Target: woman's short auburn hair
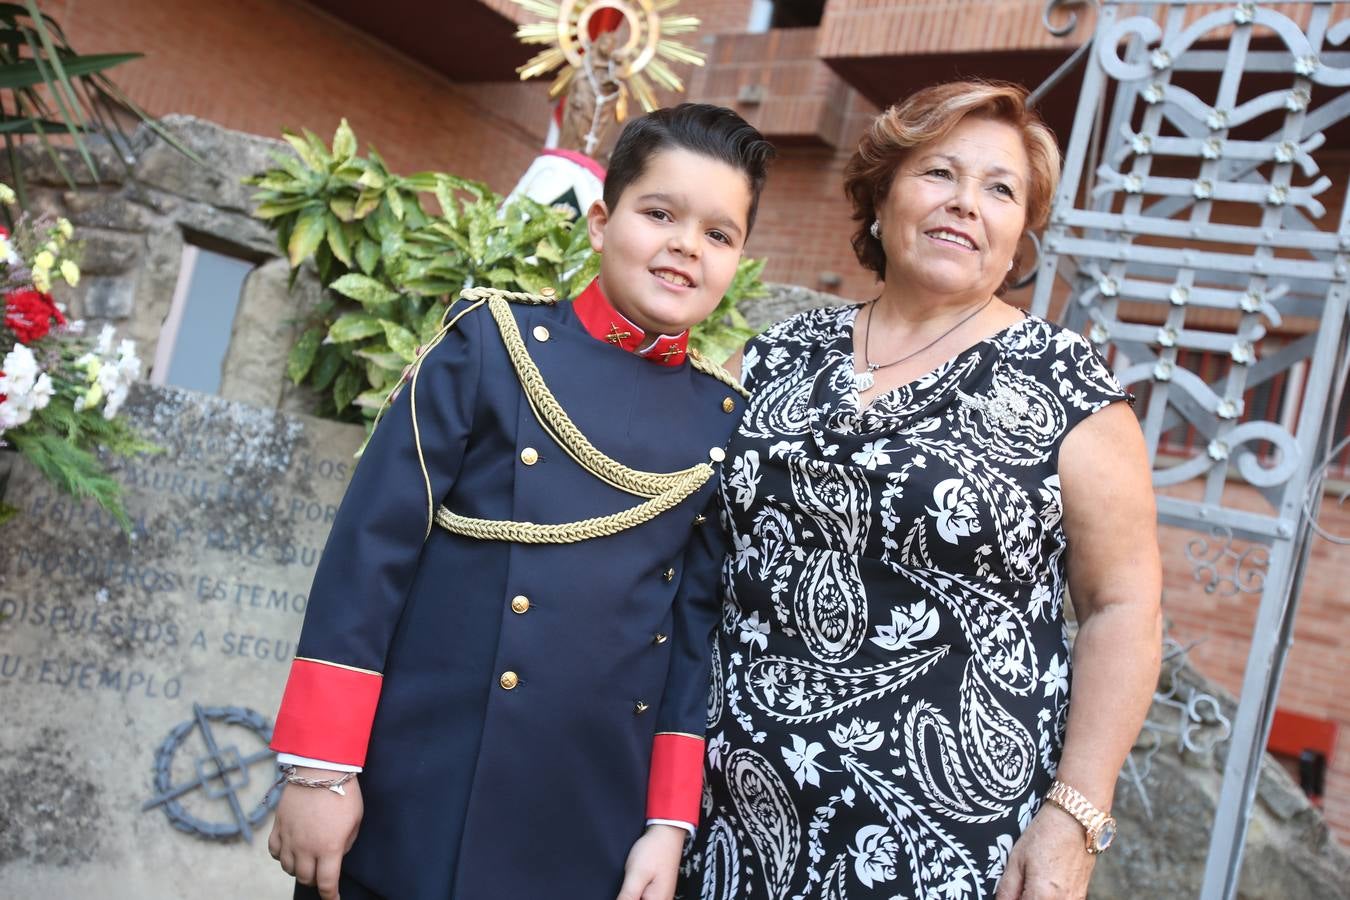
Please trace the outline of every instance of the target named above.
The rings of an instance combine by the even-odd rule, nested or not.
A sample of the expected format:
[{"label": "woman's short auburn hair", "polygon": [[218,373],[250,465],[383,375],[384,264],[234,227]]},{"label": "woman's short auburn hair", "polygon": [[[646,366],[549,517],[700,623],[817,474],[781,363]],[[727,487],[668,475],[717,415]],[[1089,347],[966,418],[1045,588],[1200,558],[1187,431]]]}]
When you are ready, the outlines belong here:
[{"label": "woman's short auburn hair", "polygon": [[[956,81],[926,87],[881,113],[873,121],[845,169],[844,189],[853,206],[853,218],[860,224],[851,241],[859,263],[881,278],[885,277],[886,256],[882,242],[869,233],[879,203],[886,198],[899,165],[911,149],[946,137],[963,119],[973,116],[1007,123],[1021,134],[1030,165],[1030,181],[1027,188],[1025,229],[1034,230],[1045,225],[1060,175],[1060,154],[1056,138],[1036,112],[1026,105],[1027,91],[1023,86],[1005,82],[985,81]],[[1020,259],[1015,259],[1012,271],[997,293],[1002,294],[1020,272]]]}]

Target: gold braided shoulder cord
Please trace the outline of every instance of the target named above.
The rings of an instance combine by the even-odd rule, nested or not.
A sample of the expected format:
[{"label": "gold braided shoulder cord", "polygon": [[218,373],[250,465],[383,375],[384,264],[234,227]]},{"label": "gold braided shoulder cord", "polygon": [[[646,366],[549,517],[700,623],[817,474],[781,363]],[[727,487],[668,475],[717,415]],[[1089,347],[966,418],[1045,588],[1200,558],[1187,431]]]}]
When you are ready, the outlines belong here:
[{"label": "gold braided shoulder cord", "polygon": [[696,350],[691,349],[688,356],[691,366],[696,370],[712,377],[734,390],[744,398],[749,399],[750,393],[737,379],[721,366],[707,359]]},{"label": "gold braided shoulder cord", "polygon": [[678,505],[698,490],[712,475],[712,468],[704,463],[690,471],[682,483],[676,484],[668,491],[629,509],[613,514],[569,523],[555,524],[489,520],[466,517],[452,512],[443,506],[436,511],[435,523],[454,534],[485,540],[494,540],[533,544],[548,544],[569,543],[612,535],[643,524]]},{"label": "gold braided shoulder cord", "polygon": [[615,534],[644,523],[678,505],[707,483],[714,471],[706,462],[674,473],[652,473],[632,469],[602,453],[582,434],[554,397],[527,350],[507,300],[537,304],[552,303],[551,297],[475,287],[461,294],[465,299],[477,301],[471,309],[486,302],[497,324],[506,349],[535,418],[552,439],[584,469],[619,490],[648,499],[643,503],[621,512],[571,523],[549,524],[478,519],[455,514],[443,506],[434,512],[434,523],[455,534],[479,539],[531,543],[568,543]]},{"label": "gold braided shoulder cord", "polygon": [[[463,290],[460,295],[462,299],[473,301],[484,301],[498,298],[530,305],[553,305],[557,302],[553,295],[510,291],[488,287],[476,287]],[[550,287],[545,291],[552,291]]]},{"label": "gold braided shoulder cord", "polygon": [[705,463],[672,473],[654,473],[635,470],[609,457],[594,447],[567,415],[548,388],[537,366],[529,355],[508,303],[499,297],[493,297],[487,303],[501,331],[503,340],[526,397],[539,424],[579,465],[615,488],[640,497],[653,498],[680,484],[692,473],[712,472]]}]

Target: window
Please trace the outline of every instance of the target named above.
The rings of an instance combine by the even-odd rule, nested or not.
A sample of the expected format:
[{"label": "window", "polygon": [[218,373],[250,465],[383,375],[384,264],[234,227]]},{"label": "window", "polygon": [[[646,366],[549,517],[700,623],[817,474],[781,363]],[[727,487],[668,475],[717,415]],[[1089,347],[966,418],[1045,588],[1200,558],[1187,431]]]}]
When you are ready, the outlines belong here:
[{"label": "window", "polygon": [[753,33],[761,33],[772,28],[784,28],[815,27],[820,25],[825,5],[824,0],[752,0],[750,15],[747,31]]},{"label": "window", "polygon": [[155,360],[150,379],[153,384],[170,385],[213,394],[220,392],[223,365],[230,343],[244,280],[255,266],[254,262],[194,243],[185,243],[174,297],[156,348]]}]

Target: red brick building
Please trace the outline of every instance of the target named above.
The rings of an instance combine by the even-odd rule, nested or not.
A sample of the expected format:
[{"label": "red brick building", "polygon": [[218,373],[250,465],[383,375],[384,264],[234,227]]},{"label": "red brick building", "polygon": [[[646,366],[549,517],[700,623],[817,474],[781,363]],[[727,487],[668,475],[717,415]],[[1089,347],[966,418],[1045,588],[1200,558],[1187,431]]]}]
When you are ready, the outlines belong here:
[{"label": "red brick building", "polygon": [[[344,115],[363,142],[375,144],[395,171],[447,170],[508,190],[542,145],[549,116],[546,82],[519,84],[513,70],[531,54],[512,40],[513,26],[529,17],[507,0],[382,0],[235,0],[223,4],[184,0],[41,0],[40,7],[59,21],[80,52],[142,51],[146,56],[111,73],[132,98],[154,114],[188,113],[243,131],[274,136],[287,126],[329,135]],[[841,172],[861,130],[878,109],[918,86],[963,75],[1039,83],[1073,50],[1083,33],[1054,38],[1041,23],[1041,0],[685,0],[679,11],[699,16],[704,25],[689,41],[708,54],[705,68],[683,71],[690,98],[734,106],[782,148],[747,252],[768,259],[767,278],[865,299],[874,284],[851,257],[849,211],[841,192]],[[1342,688],[1350,641],[1350,551],[1319,539],[1308,571],[1279,708],[1350,729],[1350,693]],[[1256,602],[1206,593],[1194,582],[1184,549],[1190,534],[1165,530],[1166,611],[1180,640],[1200,640],[1191,657],[1201,669],[1235,693],[1241,681]],[[1325,812],[1342,841],[1350,841],[1350,734],[1344,734],[1328,769]],[[1325,221],[1336,222],[1350,169],[1350,155],[1343,146],[1321,158],[1336,186]],[[1051,123],[1065,140],[1077,93],[1071,83],[1060,86],[1044,107]],[[1333,533],[1350,534],[1350,510],[1332,497],[1322,507],[1323,524]],[[1344,459],[1333,473],[1348,477]],[[1342,408],[1339,433],[1347,431]]]}]

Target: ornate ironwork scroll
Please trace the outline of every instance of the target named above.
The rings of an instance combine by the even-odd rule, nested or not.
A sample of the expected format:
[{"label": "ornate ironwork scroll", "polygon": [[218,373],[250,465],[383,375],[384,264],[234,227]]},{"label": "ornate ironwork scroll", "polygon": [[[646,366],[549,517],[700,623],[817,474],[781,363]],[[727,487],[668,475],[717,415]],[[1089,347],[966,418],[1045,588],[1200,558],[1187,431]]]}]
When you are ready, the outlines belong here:
[{"label": "ornate ironwork scroll", "polygon": [[[1243,846],[1314,525],[1303,512],[1310,487],[1318,491],[1347,351],[1347,303],[1350,280],[1350,202],[1330,217],[1323,202],[1332,182],[1318,168],[1326,133],[1350,115],[1350,4],[1337,0],[1277,4],[1173,2],[1131,3],[1101,0],[1060,188],[1044,242],[1032,311],[1047,315],[1058,276],[1070,286],[1064,324],[1086,332],[1112,360],[1121,381],[1138,395],[1157,488],[1193,484],[1194,490],[1158,496],[1160,522],[1210,533],[1189,547],[1196,574],[1217,592],[1259,592],[1260,600],[1216,813],[1202,895],[1207,900],[1235,897]],[[1244,409],[1244,396],[1278,379],[1295,378],[1303,390],[1267,417]],[[1232,486],[1254,487],[1266,503],[1259,509],[1238,500]],[[1167,437],[1186,431],[1200,439],[1179,444]],[[1270,338],[1276,329],[1295,334],[1285,341]],[[1220,366],[1198,367],[1199,359],[1223,360]],[[1236,549],[1235,539],[1258,549]]]},{"label": "ornate ironwork scroll", "polygon": [[1159,687],[1154,697],[1154,706],[1142,729],[1134,750],[1127,758],[1123,777],[1135,787],[1146,815],[1153,816],[1152,804],[1144,784],[1152,769],[1153,760],[1165,744],[1175,746],[1177,750],[1203,756],[1209,755],[1215,745],[1231,736],[1233,723],[1224,715],[1222,703],[1214,695],[1198,689],[1187,681],[1186,672],[1189,667],[1189,652],[1196,644],[1183,646],[1169,636],[1164,636]]}]

